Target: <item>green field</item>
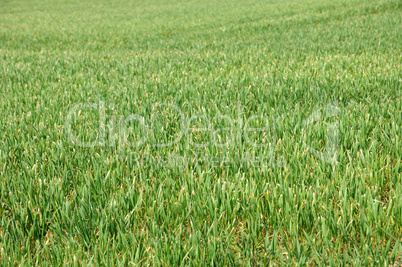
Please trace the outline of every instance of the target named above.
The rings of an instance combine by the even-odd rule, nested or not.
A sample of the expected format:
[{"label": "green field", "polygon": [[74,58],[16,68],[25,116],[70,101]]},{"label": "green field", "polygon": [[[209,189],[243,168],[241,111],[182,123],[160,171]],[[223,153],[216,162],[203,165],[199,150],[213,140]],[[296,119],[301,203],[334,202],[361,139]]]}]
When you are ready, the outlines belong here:
[{"label": "green field", "polygon": [[346,265],[401,266],[402,260],[402,2],[398,0],[371,1],[261,0],[186,1],[182,0],[117,1],[22,1],[0,0],[0,262],[6,265],[119,265],[206,266],[306,265],[337,266]]}]

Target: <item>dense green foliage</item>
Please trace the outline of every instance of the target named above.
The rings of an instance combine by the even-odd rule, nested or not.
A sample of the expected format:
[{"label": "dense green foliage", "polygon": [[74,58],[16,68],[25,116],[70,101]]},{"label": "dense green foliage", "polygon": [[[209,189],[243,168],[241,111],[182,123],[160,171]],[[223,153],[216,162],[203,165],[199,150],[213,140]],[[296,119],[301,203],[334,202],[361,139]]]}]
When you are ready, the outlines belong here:
[{"label": "dense green foliage", "polygon": [[[402,3],[398,0],[376,1],[317,0],[289,1],[234,0],[218,1],[172,1],[162,0],[140,1],[3,1],[0,6],[0,260],[5,264],[75,264],[226,265],[287,264],[339,266],[343,264],[373,265],[401,265],[402,245],[402,104],[402,35]],[[84,147],[77,140],[96,143]],[[332,159],[322,157],[329,150]]]}]

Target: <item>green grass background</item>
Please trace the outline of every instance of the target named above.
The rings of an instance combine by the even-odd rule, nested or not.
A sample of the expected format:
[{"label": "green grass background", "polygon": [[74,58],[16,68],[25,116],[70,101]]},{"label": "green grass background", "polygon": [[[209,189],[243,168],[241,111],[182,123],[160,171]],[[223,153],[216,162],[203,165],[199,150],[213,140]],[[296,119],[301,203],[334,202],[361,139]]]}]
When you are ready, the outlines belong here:
[{"label": "green grass background", "polygon": [[[344,0],[262,1],[255,0],[197,1],[8,1],[0,0],[0,259],[3,264],[186,265],[367,265],[401,264],[402,246],[402,142],[402,74],[402,5],[400,1],[348,1]],[[156,103],[169,103],[180,108],[187,118],[200,114],[229,116],[236,126],[254,115],[263,115],[275,130],[269,137],[270,149],[253,147],[238,136],[226,146],[194,147],[193,142],[208,142],[212,137],[196,131],[195,126],[205,126],[205,119],[186,126],[190,130],[178,143],[168,147],[154,147],[151,141],[166,142],[175,138],[180,130],[179,118],[173,109],[165,108],[156,121],[170,130],[160,132],[139,147],[130,148],[117,142],[85,148],[73,144],[66,135],[65,122],[69,111],[78,103],[103,103],[115,109],[107,109],[109,123],[136,113],[152,122],[152,106]],[[318,150],[324,150],[326,125],[335,120],[338,124],[337,165],[331,165],[312,155],[303,144],[304,121],[319,108],[337,102],[340,111],[337,117],[310,125],[306,143]],[[84,140],[94,140],[99,124],[97,110],[83,110],[80,115],[75,114],[73,129]],[[134,152],[154,158],[174,158],[178,155],[189,160],[184,166],[144,166],[130,160],[129,154]],[[259,167],[237,161],[249,155],[264,157],[268,151],[274,151],[273,162]],[[228,167],[197,160],[197,152],[209,158],[223,156],[238,162]],[[134,123],[131,127],[130,141],[143,136],[142,128]],[[230,136],[227,132],[217,135],[225,141]]]}]

